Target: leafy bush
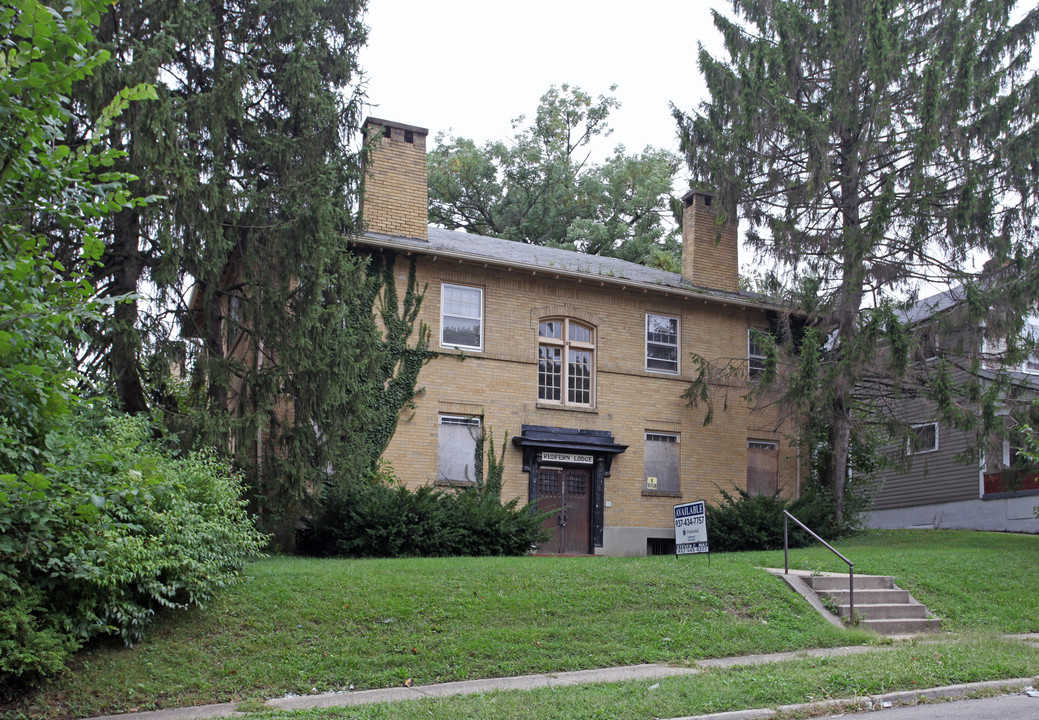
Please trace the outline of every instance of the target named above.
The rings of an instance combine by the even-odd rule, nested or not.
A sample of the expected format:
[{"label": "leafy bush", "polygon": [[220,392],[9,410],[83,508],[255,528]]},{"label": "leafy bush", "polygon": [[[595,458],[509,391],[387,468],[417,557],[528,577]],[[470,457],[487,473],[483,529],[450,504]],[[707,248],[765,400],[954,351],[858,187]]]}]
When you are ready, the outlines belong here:
[{"label": "leafy bush", "polygon": [[102,634],[118,637],[128,644],[140,639],[156,610],[206,603],[216,591],[238,579],[244,563],[259,553],[264,541],[244,511],[239,479],[210,455],[200,452],[178,459],[152,442],[147,421],[102,413],[82,416],[65,432],[50,431],[47,441],[48,462],[42,471],[0,476],[0,686],[59,670],[70,652]]},{"label": "leafy bush", "polygon": [[503,504],[495,493],[481,484],[471,488],[442,490],[426,486],[411,491],[385,470],[370,481],[342,491],[329,490],[324,499],[322,512],[301,536],[298,545],[299,552],[320,556],[381,557],[520,555],[528,553],[542,538],[541,519],[526,506],[520,507],[517,498]]},{"label": "leafy bush", "polygon": [[[860,512],[856,505],[846,514],[847,522],[839,527],[834,525],[832,500],[825,489],[812,485],[795,501],[789,502],[781,498],[763,495],[752,496],[738,486],[734,488],[736,496],[721,489],[722,502],[706,507],[710,546],[713,551],[732,551],[771,550],[783,548],[784,509],[789,512],[823,538],[831,540],[854,531],[856,522]],[[790,547],[804,547],[817,542],[792,521],[788,523]]]}]

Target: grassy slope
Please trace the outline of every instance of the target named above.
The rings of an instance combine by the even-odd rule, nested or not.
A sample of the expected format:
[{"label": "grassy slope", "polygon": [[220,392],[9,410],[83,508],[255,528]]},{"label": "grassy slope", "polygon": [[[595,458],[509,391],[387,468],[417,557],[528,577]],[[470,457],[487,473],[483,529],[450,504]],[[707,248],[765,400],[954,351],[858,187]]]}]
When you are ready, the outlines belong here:
[{"label": "grassy slope", "polygon": [[[855,563],[855,573],[893,575],[898,583],[943,620],[943,630],[1006,633],[1039,632],[1039,605],[1032,601],[1039,591],[1039,574],[1035,571],[1039,556],[1039,537],[1013,534],[926,530],[922,531],[874,531],[838,544],[838,549]],[[822,546],[791,551],[790,562],[792,568],[846,572],[848,567]],[[744,563],[782,567],[782,551],[767,553],[745,553],[738,556]]]},{"label": "grassy slope", "polygon": [[[13,710],[39,717],[79,716],[334,689],[394,686],[411,677],[416,684],[650,662],[689,663],[701,658],[867,642],[868,634],[836,629],[810,611],[779,581],[753,567],[782,564],[782,552],[720,555],[708,558],[536,558],[364,561],[324,561],[278,558],[253,565],[250,581],[229,592],[205,610],[162,618],[147,641],[130,650],[115,646],[98,647],[80,654],[74,669]],[[1039,538],[975,533],[900,533],[874,534],[841,544],[840,549],[856,562],[856,573],[890,573],[944,619],[946,629],[997,632],[1039,631],[1039,607],[1031,601],[1039,590],[1039,575],[1030,568],[1039,554]],[[812,569],[841,570],[817,550],[794,550],[791,565]]]}]

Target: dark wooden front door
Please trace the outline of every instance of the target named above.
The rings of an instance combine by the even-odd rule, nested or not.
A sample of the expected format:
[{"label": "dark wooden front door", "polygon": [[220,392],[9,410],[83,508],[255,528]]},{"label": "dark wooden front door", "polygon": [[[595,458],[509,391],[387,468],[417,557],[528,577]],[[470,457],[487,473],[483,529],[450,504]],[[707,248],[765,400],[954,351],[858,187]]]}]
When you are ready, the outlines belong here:
[{"label": "dark wooden front door", "polygon": [[591,470],[580,468],[549,469],[543,468],[538,471],[538,494],[537,507],[539,512],[551,511],[544,521],[544,526],[551,534],[548,540],[539,547],[541,552],[565,554],[589,554],[591,547]]}]

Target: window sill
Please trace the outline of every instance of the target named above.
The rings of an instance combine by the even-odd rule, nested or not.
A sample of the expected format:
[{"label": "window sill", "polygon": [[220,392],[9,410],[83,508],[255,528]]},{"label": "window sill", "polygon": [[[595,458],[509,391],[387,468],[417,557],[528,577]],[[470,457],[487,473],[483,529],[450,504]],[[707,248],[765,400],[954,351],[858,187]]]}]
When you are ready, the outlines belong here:
[{"label": "window sill", "polygon": [[996,492],[986,492],[981,497],[981,501],[987,501],[1020,497],[1039,496],[1039,490],[1035,489],[1021,489],[1023,490]]},{"label": "window sill", "polygon": [[438,479],[433,482],[436,487],[444,487],[465,488],[476,487],[477,483],[474,481],[462,481],[442,479]]},{"label": "window sill", "polygon": [[540,401],[536,403],[536,408],[541,409],[557,410],[575,412],[598,414],[598,410],[596,408],[592,407],[547,403]]},{"label": "window sill", "polygon": [[683,494],[679,491],[653,490],[644,489],[641,493],[643,497],[660,497],[681,498]]}]

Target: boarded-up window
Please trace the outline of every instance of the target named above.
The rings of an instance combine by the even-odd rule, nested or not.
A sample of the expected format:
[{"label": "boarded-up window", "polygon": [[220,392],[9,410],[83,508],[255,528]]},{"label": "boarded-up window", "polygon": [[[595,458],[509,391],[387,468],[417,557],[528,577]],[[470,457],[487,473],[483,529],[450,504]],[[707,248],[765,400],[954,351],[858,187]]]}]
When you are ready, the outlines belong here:
[{"label": "boarded-up window", "polygon": [[462,482],[475,482],[475,450],[482,431],[480,418],[448,415],[441,415],[439,426],[438,455],[438,472],[437,477],[439,481]]},{"label": "boarded-up window", "polygon": [[747,467],[747,491],[749,495],[765,495],[771,497],[778,493],[778,443],[773,441],[753,440],[748,440]]},{"label": "boarded-up window", "polygon": [[646,432],[645,437],[645,490],[649,491],[672,492],[680,492],[680,450],[679,435],[668,433]]}]

